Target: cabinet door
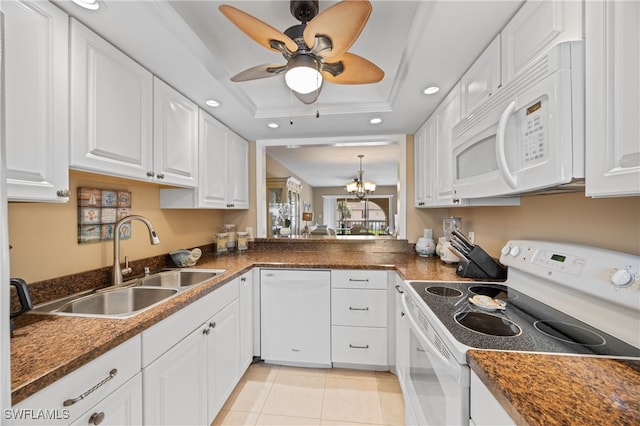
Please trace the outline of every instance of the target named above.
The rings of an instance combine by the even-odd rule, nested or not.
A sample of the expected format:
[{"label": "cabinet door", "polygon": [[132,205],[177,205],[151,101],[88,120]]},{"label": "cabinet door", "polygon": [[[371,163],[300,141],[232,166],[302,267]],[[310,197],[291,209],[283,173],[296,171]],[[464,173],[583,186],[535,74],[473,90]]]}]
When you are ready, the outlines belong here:
[{"label": "cabinet door", "polygon": [[94,407],[83,415],[73,424],[76,425],[99,424],[103,426],[126,426],[141,425],[143,417],[142,400],[142,374],[139,373]]},{"label": "cabinet door", "polygon": [[474,425],[481,426],[515,425],[516,424],[501,405],[499,401],[492,395],[490,390],[485,386],[475,372],[471,371],[470,378],[470,416]]},{"label": "cabinet door", "polygon": [[461,115],[465,116],[495,93],[501,85],[501,55],[500,34],[491,43],[463,76],[461,79]]},{"label": "cabinet door", "polygon": [[583,19],[582,13],[583,1],[527,1],[516,14],[512,20],[506,25],[501,34],[502,40],[502,75],[503,85],[507,83],[534,58],[544,51],[556,44],[566,41],[583,39],[582,23]]},{"label": "cabinet door", "polygon": [[143,403],[145,424],[149,425],[206,424],[210,423],[207,418],[209,401],[207,394],[207,346],[208,340],[205,334],[208,328],[201,326],[194,331],[174,347],[143,370]]},{"label": "cabinet door", "polygon": [[241,375],[249,366],[253,359],[253,344],[254,298],[254,290],[253,285],[252,272],[247,272],[240,277],[239,282],[240,319],[240,345]]},{"label": "cabinet door", "polygon": [[1,2],[0,8],[5,15],[5,48],[4,52],[6,107],[6,159],[8,200],[13,201],[43,201],[64,202],[68,201],[68,143],[69,133],[68,110],[68,16],[50,2],[10,1]]},{"label": "cabinet door", "polygon": [[208,114],[200,110],[200,127],[199,131],[200,139],[200,152],[199,173],[201,174],[200,181],[198,188],[198,206],[212,208],[226,208],[226,170],[227,164],[226,141],[226,128],[220,123]]},{"label": "cabinet door", "polygon": [[418,135],[414,142],[415,156],[414,164],[415,184],[415,207],[425,207],[434,206],[436,202],[435,193],[435,116],[431,116],[419,131]]},{"label": "cabinet door", "polygon": [[447,206],[460,205],[460,200],[453,197],[453,181],[452,176],[453,172],[452,131],[453,126],[460,120],[460,84],[458,83],[451,91],[439,106],[435,114],[435,155],[436,163],[435,168],[436,194],[436,200],[435,205],[439,207]]},{"label": "cabinet door", "polygon": [[189,187],[196,187],[198,182],[198,106],[158,78],[154,78],[154,134],[153,160],[155,177],[159,182]]},{"label": "cabinet door", "polygon": [[227,130],[227,166],[228,170],[227,177],[227,183],[228,193],[227,204],[229,208],[242,209],[249,209],[249,188],[248,183],[249,177],[248,163],[249,159],[248,154],[249,150],[248,146],[248,142],[232,132]]},{"label": "cabinet door", "polygon": [[586,29],[587,33],[586,54],[586,193],[590,197],[640,195],[640,124],[638,119],[640,115],[640,51],[640,3],[633,1],[588,1],[586,7]]},{"label": "cabinet door", "polygon": [[406,316],[401,300],[402,294],[398,288],[395,298],[395,318],[396,334],[395,332],[396,344],[395,351],[396,373],[404,395],[406,392],[406,377],[408,365],[408,347],[409,343],[408,338],[408,328]]},{"label": "cabinet door", "polygon": [[207,367],[208,375],[208,424],[213,421],[222,406],[240,380],[240,372],[239,301],[235,300],[212,318],[209,322],[210,332],[207,339],[208,353],[208,363]]},{"label": "cabinet door", "polygon": [[153,176],[152,125],[152,105],[153,85],[152,74],[130,58],[83,25],[72,19],[71,24],[71,140],[70,158],[71,167],[105,174],[137,179],[147,179]]}]

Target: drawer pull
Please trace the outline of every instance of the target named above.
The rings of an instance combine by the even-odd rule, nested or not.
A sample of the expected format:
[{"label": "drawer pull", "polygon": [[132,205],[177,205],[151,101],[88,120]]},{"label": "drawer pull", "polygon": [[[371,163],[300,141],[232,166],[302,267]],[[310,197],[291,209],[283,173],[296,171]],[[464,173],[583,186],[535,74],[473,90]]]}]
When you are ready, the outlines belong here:
[{"label": "drawer pull", "polygon": [[105,413],[103,412],[97,412],[92,414],[89,420],[89,424],[98,425],[103,421],[105,417]]},{"label": "drawer pull", "polygon": [[349,278],[349,281],[352,282],[369,282],[369,279],[361,279]]},{"label": "drawer pull", "polygon": [[351,307],[350,305],[349,310],[354,311],[368,311],[369,309],[369,307]]},{"label": "drawer pull", "polygon": [[368,349],[369,347],[369,345],[357,345],[349,344],[349,347],[355,349]]},{"label": "drawer pull", "polygon": [[63,402],[63,406],[67,407],[72,405],[76,403],[85,398],[99,388],[115,377],[119,371],[115,368],[110,371],[108,376],[104,379],[88,390],[79,396],[73,399],[68,399]]},{"label": "drawer pull", "polygon": [[404,291],[400,289],[400,285],[396,285],[395,287],[398,293],[403,294],[404,292]]}]

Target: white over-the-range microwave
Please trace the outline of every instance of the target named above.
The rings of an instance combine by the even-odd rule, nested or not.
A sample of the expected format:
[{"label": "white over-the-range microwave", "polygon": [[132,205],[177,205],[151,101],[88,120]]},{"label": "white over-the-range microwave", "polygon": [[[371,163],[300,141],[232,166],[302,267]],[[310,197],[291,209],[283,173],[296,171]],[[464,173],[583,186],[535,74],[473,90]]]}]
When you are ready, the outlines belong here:
[{"label": "white over-the-range microwave", "polygon": [[455,197],[470,198],[506,196],[552,189],[581,187],[584,181],[585,129],[585,78],[584,41],[572,41],[557,45],[534,60],[491,98],[454,126],[452,131],[453,143],[453,186]]}]

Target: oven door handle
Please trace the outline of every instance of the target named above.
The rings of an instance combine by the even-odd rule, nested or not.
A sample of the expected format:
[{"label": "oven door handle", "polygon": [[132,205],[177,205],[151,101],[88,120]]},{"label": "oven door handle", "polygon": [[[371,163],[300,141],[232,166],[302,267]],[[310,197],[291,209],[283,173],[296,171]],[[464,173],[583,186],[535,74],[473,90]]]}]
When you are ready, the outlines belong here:
[{"label": "oven door handle", "polygon": [[435,354],[438,357],[446,364],[449,364],[450,362],[432,343],[429,339],[423,332],[417,323],[412,314],[410,310],[406,301],[407,295],[403,294],[401,299],[403,307],[406,313],[406,318],[408,318],[411,327],[420,340],[422,344],[428,346],[430,352]]}]

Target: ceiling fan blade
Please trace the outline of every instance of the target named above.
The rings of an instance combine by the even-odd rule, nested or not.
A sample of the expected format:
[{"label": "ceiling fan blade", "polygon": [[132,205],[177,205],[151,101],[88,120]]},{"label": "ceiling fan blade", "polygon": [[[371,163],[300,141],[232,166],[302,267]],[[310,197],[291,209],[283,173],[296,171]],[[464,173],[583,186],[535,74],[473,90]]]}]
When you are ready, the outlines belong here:
[{"label": "ceiling fan blade", "polygon": [[237,74],[231,78],[231,81],[236,82],[248,81],[270,77],[278,75],[287,70],[285,66],[278,64],[263,64],[245,70]]},{"label": "ceiling fan blade", "polygon": [[260,20],[238,9],[228,5],[221,5],[219,8],[220,12],[241,30],[255,41],[268,49],[279,52],[280,50],[270,45],[272,40],[283,43],[289,51],[294,52],[299,48],[293,40],[283,33]]},{"label": "ceiling fan blade", "polygon": [[302,102],[307,105],[312,104],[317,100],[322,89],[322,83],[319,88],[316,90],[306,94],[299,93],[293,90],[292,91],[295,96]]},{"label": "ceiling fan blade", "polygon": [[371,4],[365,0],[345,0],[330,7],[318,15],[309,22],[306,27],[303,35],[305,43],[310,47],[314,46],[316,35],[325,36],[331,40],[332,49],[323,51],[322,56],[326,58],[335,58],[345,53],[358,37],[366,24],[372,9]]},{"label": "ceiling fan blade", "polygon": [[[376,65],[364,58],[354,54],[346,53],[336,59],[336,62],[323,64],[322,75],[325,80],[332,83],[349,85],[352,84],[366,84],[380,82],[384,76],[384,71]],[[342,72],[337,73],[333,70],[340,69],[337,65],[340,61],[342,64]]]}]

